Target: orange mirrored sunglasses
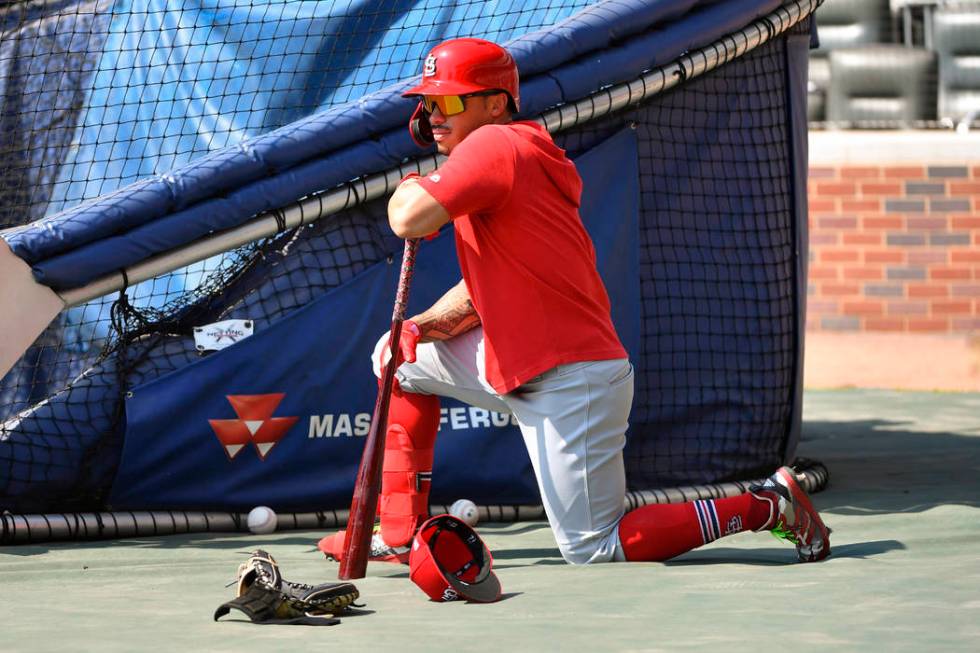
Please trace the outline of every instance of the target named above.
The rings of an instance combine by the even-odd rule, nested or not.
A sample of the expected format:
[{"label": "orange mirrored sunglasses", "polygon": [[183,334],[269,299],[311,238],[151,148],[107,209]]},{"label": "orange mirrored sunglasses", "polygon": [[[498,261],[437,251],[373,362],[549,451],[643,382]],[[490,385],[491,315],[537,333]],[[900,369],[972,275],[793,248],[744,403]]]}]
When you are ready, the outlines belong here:
[{"label": "orange mirrored sunglasses", "polygon": [[505,92],[500,90],[488,90],[461,95],[422,95],[422,101],[423,107],[426,112],[431,114],[437,106],[441,114],[446,117],[458,114],[465,111],[465,99],[470,97],[495,95]]}]

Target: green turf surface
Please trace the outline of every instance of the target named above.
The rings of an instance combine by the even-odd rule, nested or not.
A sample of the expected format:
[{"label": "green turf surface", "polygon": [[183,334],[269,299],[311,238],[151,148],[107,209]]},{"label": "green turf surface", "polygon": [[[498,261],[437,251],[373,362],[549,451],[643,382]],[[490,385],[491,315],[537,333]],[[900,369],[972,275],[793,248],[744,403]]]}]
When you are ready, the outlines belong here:
[{"label": "green turf surface", "polygon": [[796,564],[793,548],[765,534],[742,533],[667,562],[570,567],[562,562],[545,523],[481,524],[478,529],[493,552],[505,599],[490,605],[430,602],[407,578],[407,567],[371,564],[368,577],[358,581],[365,611],[333,627],[257,626],[239,621],[212,622],[213,609],[233,596],[235,571],[249,550],[262,546],[277,558],[287,579],[305,582],[334,581],[338,565],[324,561],[313,545],[321,532],[282,532],[264,536],[212,534],[0,548],[0,651],[256,651],[318,649],[357,651],[543,651],[774,650],[976,650],[980,637],[980,395],[849,390],[806,393],[804,435],[798,454],[823,461],[831,471],[831,486],[813,499],[832,529],[833,557],[819,564]]}]

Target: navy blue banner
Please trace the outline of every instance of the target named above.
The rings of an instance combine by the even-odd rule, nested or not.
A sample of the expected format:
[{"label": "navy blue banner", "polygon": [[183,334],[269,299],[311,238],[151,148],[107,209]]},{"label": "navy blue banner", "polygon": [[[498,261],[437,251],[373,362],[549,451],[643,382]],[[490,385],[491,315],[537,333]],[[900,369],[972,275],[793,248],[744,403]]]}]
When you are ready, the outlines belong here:
[{"label": "navy blue banner", "polygon": [[[368,356],[389,324],[399,269],[397,262],[380,263],[348,283],[266,329],[196,363],[133,390],[126,403],[127,427],[123,455],[110,500],[114,508],[248,509],[261,503],[285,511],[347,508],[377,392]],[[635,133],[626,128],[575,161],[586,184],[581,215],[596,245],[598,263],[613,304],[613,316],[626,348],[635,355],[639,342],[638,207],[639,195]],[[465,497],[482,504],[538,503],[538,492],[521,437],[511,417],[444,399],[442,423],[436,449],[432,500],[443,504]],[[421,244],[408,314],[421,312],[460,279],[451,230],[447,228],[438,239]]]}]

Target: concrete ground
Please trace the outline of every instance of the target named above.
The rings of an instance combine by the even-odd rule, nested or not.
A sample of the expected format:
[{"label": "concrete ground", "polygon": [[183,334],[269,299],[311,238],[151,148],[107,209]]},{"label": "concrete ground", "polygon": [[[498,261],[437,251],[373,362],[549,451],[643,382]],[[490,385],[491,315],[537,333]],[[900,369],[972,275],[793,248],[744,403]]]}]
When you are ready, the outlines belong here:
[{"label": "concrete ground", "polygon": [[562,563],[545,523],[533,522],[477,526],[493,553],[505,600],[490,605],[430,602],[408,579],[405,567],[373,564],[359,586],[365,608],[334,627],[258,626],[240,621],[212,622],[214,608],[234,595],[228,584],[247,551],[261,546],[276,555],[288,580],[322,582],[336,579],[337,564],[325,562],[313,547],[321,532],[281,532],[265,536],[212,534],[0,548],[0,614],[5,615],[0,651],[262,651],[295,649],[426,651],[558,651],[811,650],[974,651],[980,635],[980,394],[866,390],[807,391],[800,455],[822,460],[831,471],[830,486],[813,499],[833,530],[831,558],[816,564],[796,564],[793,548],[764,534],[745,533],[721,540],[666,563],[631,563],[573,567]]}]

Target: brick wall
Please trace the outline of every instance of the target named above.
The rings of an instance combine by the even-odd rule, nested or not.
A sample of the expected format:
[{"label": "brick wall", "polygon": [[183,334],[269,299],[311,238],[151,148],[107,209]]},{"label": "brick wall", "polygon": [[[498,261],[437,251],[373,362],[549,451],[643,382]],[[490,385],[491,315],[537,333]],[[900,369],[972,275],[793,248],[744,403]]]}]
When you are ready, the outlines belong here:
[{"label": "brick wall", "polygon": [[811,165],[808,184],[809,202],[810,249],[807,330],[963,333],[980,329],[980,165],[902,165]]}]

